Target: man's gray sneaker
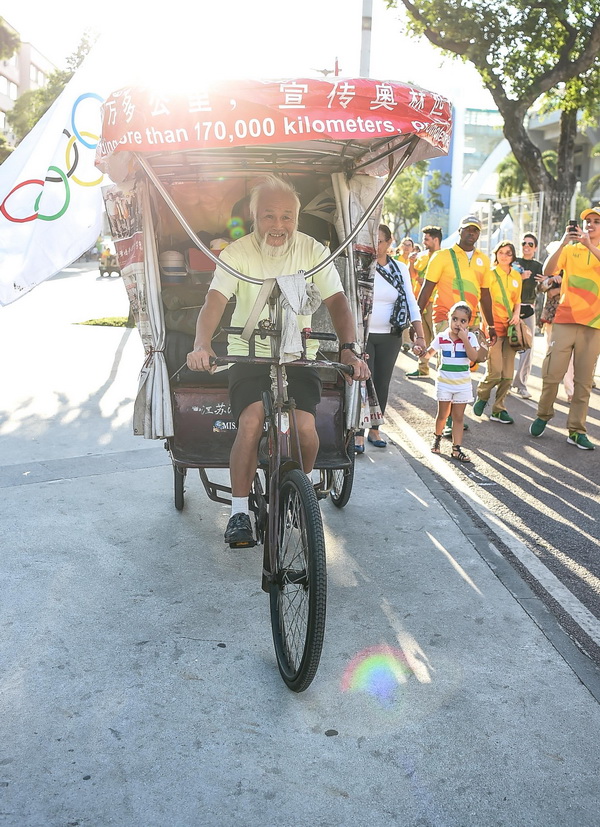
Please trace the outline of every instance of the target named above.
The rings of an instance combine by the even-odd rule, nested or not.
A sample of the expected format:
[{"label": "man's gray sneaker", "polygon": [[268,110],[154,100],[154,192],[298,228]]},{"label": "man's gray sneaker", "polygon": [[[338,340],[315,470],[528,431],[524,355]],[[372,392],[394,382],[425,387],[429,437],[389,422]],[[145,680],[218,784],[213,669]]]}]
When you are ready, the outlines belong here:
[{"label": "man's gray sneaker", "polygon": [[251,525],[250,518],[247,514],[240,512],[231,516],[228,522],[224,537],[226,543],[233,547],[247,547],[256,545]]}]

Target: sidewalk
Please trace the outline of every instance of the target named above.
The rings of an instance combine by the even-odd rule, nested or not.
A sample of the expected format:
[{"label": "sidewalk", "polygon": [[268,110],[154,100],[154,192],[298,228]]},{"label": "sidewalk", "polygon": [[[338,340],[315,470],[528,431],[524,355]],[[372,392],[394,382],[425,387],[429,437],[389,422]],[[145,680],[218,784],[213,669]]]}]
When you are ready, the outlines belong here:
[{"label": "sidewalk", "polygon": [[[0,481],[4,532],[0,613],[0,824],[10,827],[121,826],[286,825],[551,825],[593,827],[598,823],[600,714],[597,702],[520,605],[532,597],[524,583],[516,600],[477,550],[482,537],[435,497],[394,445],[358,457],[354,493],[344,511],[322,502],[329,561],[328,618],[324,651],[317,678],[305,694],[293,695],[279,679],[271,639],[267,597],[260,589],[260,548],[240,554],[222,544],[228,508],[207,500],[197,475],[189,474],[184,511],[173,508],[171,467],[163,447],[131,436],[131,411],[142,354],[136,331],[73,327],[68,313],[48,318],[50,302],[67,290],[66,283],[52,281],[0,312]],[[70,316],[95,308],[88,317],[125,313],[117,286],[83,275],[69,280],[68,290],[82,293]]]}]

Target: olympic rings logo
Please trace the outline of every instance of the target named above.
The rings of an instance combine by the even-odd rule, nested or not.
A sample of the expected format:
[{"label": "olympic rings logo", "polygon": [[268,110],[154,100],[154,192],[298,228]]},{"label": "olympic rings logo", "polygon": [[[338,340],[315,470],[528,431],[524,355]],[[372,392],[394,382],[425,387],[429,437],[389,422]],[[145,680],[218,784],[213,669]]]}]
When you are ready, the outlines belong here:
[{"label": "olympic rings logo", "polygon": [[[103,103],[103,98],[94,93],[86,93],[79,96],[73,106],[71,116],[72,135],[67,129],[63,129],[63,133],[68,139],[65,152],[65,163],[66,173],[54,164],[48,167],[47,173],[56,173],[53,175],[47,174],[45,179],[29,179],[14,186],[4,199],[0,205],[0,213],[8,220],[14,223],[27,223],[35,220],[52,221],[59,219],[66,213],[71,201],[71,191],[69,179],[81,187],[96,187],[104,180],[102,174],[94,180],[85,181],[75,175],[80,159],[80,154],[77,141],[89,150],[95,150],[99,139],[98,135],[85,131],[79,131],[76,126],[75,119],[78,106],[84,100],[90,98]],[[23,188],[32,185],[42,187],[35,200],[31,214],[21,218],[11,215],[7,208],[7,202],[14,193]],[[53,214],[48,215],[39,213],[39,206],[46,182],[62,184],[64,188],[64,200],[60,209]],[[85,138],[91,139],[94,143],[85,140]]]}]

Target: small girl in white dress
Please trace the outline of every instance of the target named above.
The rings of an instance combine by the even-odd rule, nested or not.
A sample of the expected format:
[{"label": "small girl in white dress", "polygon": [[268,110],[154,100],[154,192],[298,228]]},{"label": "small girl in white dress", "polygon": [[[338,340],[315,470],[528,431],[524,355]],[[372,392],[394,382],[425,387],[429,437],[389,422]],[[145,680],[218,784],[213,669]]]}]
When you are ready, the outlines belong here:
[{"label": "small girl in white dress", "polygon": [[452,415],[452,437],[453,443],[451,457],[461,462],[471,462],[470,458],[462,449],[464,414],[466,405],[473,401],[470,364],[478,359],[478,342],[475,334],[469,332],[468,328],[472,314],[470,306],[462,301],[453,305],[449,312],[449,328],[435,336],[427,352],[430,357],[434,353],[440,354],[440,362],[435,386],[438,405],[434,437],[431,452],[439,454],[443,428],[449,415]]}]

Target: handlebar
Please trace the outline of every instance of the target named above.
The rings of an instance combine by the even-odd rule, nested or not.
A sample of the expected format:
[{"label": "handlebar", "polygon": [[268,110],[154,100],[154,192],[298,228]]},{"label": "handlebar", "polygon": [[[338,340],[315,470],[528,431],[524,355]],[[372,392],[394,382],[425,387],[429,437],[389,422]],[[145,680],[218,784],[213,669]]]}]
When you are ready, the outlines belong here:
[{"label": "handlebar", "polygon": [[[314,332],[309,329],[304,329],[302,333],[306,339],[316,339],[322,341],[336,341],[337,337],[335,333],[321,332]],[[281,332],[279,329],[263,328],[253,332],[260,337],[270,336],[273,337],[279,336]],[[239,327],[223,327],[220,332],[229,335],[239,335],[243,332],[243,328]]]},{"label": "handlebar", "polygon": [[[243,363],[276,365],[280,364],[278,359],[266,357],[234,356],[225,356],[221,357],[210,357],[209,361],[211,366],[223,366],[227,364]],[[334,368],[349,376],[354,376],[354,366],[336,362],[317,360],[304,360],[300,359],[285,364],[284,366],[290,366]]]}]

